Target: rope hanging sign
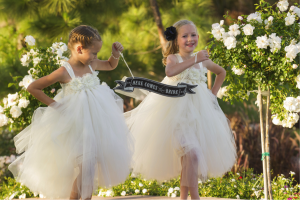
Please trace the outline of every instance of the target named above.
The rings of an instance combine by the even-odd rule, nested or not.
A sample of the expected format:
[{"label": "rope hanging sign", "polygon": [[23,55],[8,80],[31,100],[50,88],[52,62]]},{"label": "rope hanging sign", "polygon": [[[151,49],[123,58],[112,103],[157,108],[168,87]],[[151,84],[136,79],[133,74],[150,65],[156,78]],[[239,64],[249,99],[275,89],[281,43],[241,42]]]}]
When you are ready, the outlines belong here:
[{"label": "rope hanging sign", "polygon": [[130,72],[132,76],[133,77],[129,77],[124,81],[118,80],[114,81],[118,84],[113,90],[120,90],[126,92],[133,92],[135,88],[137,88],[149,91],[149,92],[153,92],[160,95],[170,97],[181,97],[185,96],[186,93],[191,94],[195,94],[195,93],[192,89],[198,86],[180,82],[175,86],[165,84],[145,78],[138,77],[134,77],[127,63],[124,58],[122,53],[120,53],[121,56],[123,60]]}]

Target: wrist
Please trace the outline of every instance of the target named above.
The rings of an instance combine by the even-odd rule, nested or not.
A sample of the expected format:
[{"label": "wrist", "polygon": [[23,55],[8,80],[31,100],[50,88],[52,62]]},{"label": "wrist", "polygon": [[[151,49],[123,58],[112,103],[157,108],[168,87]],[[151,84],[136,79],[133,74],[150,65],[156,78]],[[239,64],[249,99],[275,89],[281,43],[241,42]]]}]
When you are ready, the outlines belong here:
[{"label": "wrist", "polygon": [[111,56],[112,58],[117,60],[118,58],[119,60],[120,54],[119,52],[118,52],[111,52]]}]

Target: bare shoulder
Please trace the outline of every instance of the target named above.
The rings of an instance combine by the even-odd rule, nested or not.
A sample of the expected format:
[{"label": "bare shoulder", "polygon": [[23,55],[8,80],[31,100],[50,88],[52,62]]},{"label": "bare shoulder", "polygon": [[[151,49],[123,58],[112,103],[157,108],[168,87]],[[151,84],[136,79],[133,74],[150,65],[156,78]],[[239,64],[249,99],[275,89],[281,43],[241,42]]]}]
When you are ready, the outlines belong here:
[{"label": "bare shoulder", "polygon": [[101,60],[97,59],[95,60],[93,60],[90,64],[91,67],[94,71],[98,69],[97,68],[100,64],[101,66]]},{"label": "bare shoulder", "polygon": [[61,67],[54,71],[49,75],[47,75],[54,78],[54,76],[56,80],[62,83],[64,83],[68,82],[71,78],[66,68],[62,66]]},{"label": "bare shoulder", "polygon": [[175,54],[171,54],[167,56],[167,64],[168,62],[168,61],[174,63],[178,63],[178,60]]}]

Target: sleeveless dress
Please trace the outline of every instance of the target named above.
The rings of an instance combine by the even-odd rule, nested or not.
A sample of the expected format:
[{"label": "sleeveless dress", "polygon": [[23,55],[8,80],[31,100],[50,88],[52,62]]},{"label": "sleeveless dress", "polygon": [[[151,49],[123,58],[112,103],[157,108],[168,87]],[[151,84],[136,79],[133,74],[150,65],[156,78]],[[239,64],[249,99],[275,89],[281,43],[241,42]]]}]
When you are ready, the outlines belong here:
[{"label": "sleeveless dress", "polygon": [[98,186],[105,187],[110,187],[125,181],[130,172],[131,161],[133,152],[133,147],[132,138],[126,125],[123,114],[123,101],[106,85],[100,85],[100,81],[97,76],[98,72],[93,71],[89,65],[91,72],[81,77],[76,77],[69,63],[65,62],[64,66],[72,79],[69,83],[62,84],[62,91],[55,97],[56,103],[52,103],[49,107],[39,108],[34,113],[31,125],[14,137],[17,153],[25,152],[16,160],[9,167],[17,180],[25,185],[33,192],[42,194],[48,198],[69,198],[73,187],[77,187],[82,198],[83,199],[89,198],[92,193]]},{"label": "sleeveless dress", "polygon": [[[229,125],[228,120],[219,106],[216,98],[207,87],[206,78],[207,69],[200,62],[177,75],[172,77],[165,77],[162,83],[176,86],[180,81],[198,86],[192,90],[197,94],[187,94],[183,97],[175,98],[161,96],[155,93],[151,93],[145,97],[138,107],[129,112],[125,113],[126,122],[135,140],[135,151],[133,157],[133,174],[140,174],[147,179],[155,179],[159,181],[163,181],[178,177],[181,173],[181,186],[198,187],[198,178],[204,181],[211,177],[219,177],[231,169],[236,160],[236,149],[233,134]],[[176,54],[179,62],[183,61],[180,55]]]}]

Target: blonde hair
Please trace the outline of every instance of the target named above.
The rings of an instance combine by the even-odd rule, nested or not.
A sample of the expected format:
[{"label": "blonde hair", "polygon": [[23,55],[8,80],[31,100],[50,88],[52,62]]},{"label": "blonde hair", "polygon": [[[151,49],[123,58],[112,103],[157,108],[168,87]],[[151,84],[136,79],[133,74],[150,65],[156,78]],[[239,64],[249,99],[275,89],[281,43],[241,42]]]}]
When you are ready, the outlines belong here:
[{"label": "blonde hair", "polygon": [[179,30],[182,26],[190,24],[195,26],[195,28],[196,28],[195,24],[191,21],[187,20],[180,20],[173,24],[174,27],[176,28],[177,36],[175,40],[167,41],[165,50],[163,52],[163,57],[162,62],[165,66],[166,64],[166,63],[168,55],[178,53],[179,49],[178,48],[177,42],[178,32]]},{"label": "blonde hair", "polygon": [[102,41],[101,37],[97,29],[93,28],[90,26],[84,25],[80,25],[72,30],[69,35],[68,46],[69,50],[70,49],[72,48],[74,44],[79,42],[82,44],[83,48],[87,48],[88,46],[92,44],[93,41]]}]

